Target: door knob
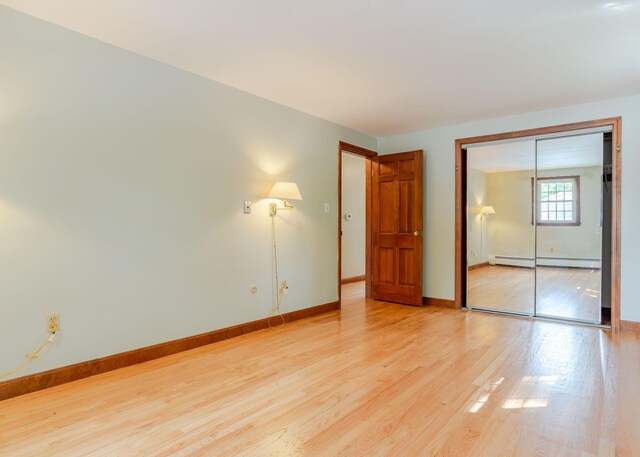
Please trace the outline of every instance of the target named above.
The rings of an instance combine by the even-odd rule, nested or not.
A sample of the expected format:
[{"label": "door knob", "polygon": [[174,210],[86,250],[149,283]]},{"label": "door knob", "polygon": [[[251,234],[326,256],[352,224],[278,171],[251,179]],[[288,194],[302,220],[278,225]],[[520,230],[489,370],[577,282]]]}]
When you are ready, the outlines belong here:
[{"label": "door knob", "polygon": [[415,231],[414,230],[413,235],[417,237],[421,237],[422,235],[422,231]]}]

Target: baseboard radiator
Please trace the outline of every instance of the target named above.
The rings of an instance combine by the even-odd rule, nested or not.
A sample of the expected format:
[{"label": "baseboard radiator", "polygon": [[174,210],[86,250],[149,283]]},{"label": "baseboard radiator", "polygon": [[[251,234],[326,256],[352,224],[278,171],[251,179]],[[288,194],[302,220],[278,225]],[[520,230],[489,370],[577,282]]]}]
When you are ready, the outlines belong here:
[{"label": "baseboard radiator", "polygon": [[[537,264],[540,266],[575,268],[596,269],[602,268],[600,259],[565,258],[555,257],[537,257]],[[528,268],[534,268],[536,263],[534,258],[510,256],[489,256],[489,265],[510,266]]]}]

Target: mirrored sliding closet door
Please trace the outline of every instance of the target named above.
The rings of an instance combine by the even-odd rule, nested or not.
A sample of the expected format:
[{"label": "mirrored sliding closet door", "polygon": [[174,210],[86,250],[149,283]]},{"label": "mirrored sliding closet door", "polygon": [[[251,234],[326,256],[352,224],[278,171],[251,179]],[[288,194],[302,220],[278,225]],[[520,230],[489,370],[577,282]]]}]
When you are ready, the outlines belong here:
[{"label": "mirrored sliding closet door", "polygon": [[466,232],[467,261],[466,278],[467,292],[466,303],[468,308],[501,313],[557,319],[597,325],[608,321],[610,296],[611,182],[611,134],[605,131],[568,133],[561,136],[522,139],[468,147],[466,151],[466,195],[467,209]]},{"label": "mirrored sliding closet door", "polygon": [[531,179],[535,171],[535,142],[514,142],[467,149],[467,160],[467,307],[477,309],[530,316],[534,314],[535,286],[535,228],[531,222]]},{"label": "mirrored sliding closet door", "polygon": [[534,186],[536,235],[536,315],[597,324],[601,322],[602,263],[603,157],[603,132],[539,140],[536,141],[537,179]]}]

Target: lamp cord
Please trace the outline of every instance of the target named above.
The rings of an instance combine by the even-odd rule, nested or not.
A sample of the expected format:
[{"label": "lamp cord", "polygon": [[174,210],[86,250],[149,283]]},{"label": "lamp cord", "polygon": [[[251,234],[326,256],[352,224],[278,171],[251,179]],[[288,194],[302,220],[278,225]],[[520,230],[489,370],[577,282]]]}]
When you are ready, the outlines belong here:
[{"label": "lamp cord", "polygon": [[280,316],[282,320],[282,324],[285,324],[285,320],[282,314],[280,309],[282,302],[284,290],[280,285],[279,279],[278,262],[277,247],[276,238],[275,219],[275,215],[271,215],[272,241],[272,246],[274,262],[275,278],[277,291],[276,294],[276,303],[270,314],[267,318],[268,323],[271,328],[270,318],[276,314]]},{"label": "lamp cord", "polygon": [[480,256],[479,261],[482,262],[483,262],[483,230],[484,220],[484,216],[481,215],[481,222],[480,241]]},{"label": "lamp cord", "polygon": [[18,367],[6,373],[0,374],[0,379],[5,378],[21,370],[29,364],[34,360],[39,358],[40,353],[47,345],[50,342],[48,338],[35,352],[26,354],[25,357],[28,359]]}]

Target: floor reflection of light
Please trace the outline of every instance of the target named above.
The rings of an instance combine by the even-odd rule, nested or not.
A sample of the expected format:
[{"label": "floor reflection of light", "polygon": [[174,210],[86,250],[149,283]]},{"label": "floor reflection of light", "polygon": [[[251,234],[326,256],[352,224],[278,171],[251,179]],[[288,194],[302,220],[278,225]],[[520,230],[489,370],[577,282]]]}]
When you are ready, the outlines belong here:
[{"label": "floor reflection of light", "polygon": [[498,387],[504,380],[504,376],[497,381],[492,384],[486,383],[481,390],[481,393],[486,393],[472,404],[468,411],[471,413],[475,413],[479,411],[486,403],[491,395]]},{"label": "floor reflection of light", "polygon": [[478,412],[484,405],[488,399],[490,395],[491,394],[486,394],[477,401],[477,402],[473,404],[469,410],[469,412],[474,413]]},{"label": "floor reflection of light", "polygon": [[594,298],[599,298],[599,296],[600,292],[597,290],[595,290],[587,288],[585,291],[584,295]]},{"label": "floor reflection of light", "polygon": [[557,384],[559,377],[554,375],[542,375],[540,376],[524,376],[511,398],[507,399],[503,405],[503,409],[543,408],[548,406],[549,401],[544,394],[545,387],[552,386]]},{"label": "floor reflection of light", "polygon": [[537,384],[535,383],[544,384],[552,384],[550,385],[557,384],[558,376],[526,376],[522,378],[521,384],[526,385]]},{"label": "floor reflection of light", "polygon": [[503,409],[509,409],[532,408],[536,408],[545,407],[549,404],[547,399],[534,398],[530,398],[524,399],[519,398],[517,399],[508,399],[503,406]]}]

